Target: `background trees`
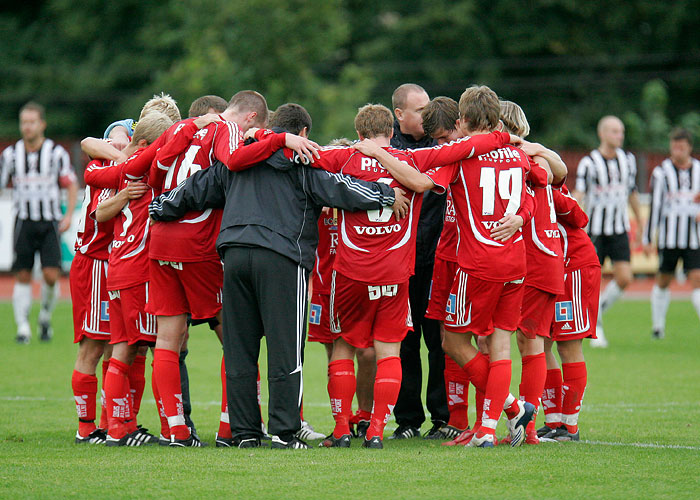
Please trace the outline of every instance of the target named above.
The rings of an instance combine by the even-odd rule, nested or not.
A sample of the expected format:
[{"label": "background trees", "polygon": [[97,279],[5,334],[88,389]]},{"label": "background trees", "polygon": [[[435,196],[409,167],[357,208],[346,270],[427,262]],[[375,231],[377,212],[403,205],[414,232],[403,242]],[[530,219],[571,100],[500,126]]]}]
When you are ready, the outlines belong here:
[{"label": "background trees", "polygon": [[609,1],[540,0],[531,2],[471,0],[385,1],[380,3],[355,0],[260,0],[256,2],[209,0],[176,1],[124,0],[119,2],[47,0],[5,7],[0,16],[0,137],[17,137],[17,110],[28,99],[40,100],[48,107],[50,133],[55,136],[97,135],[109,121],[126,116],[136,116],[143,102],[154,93],[165,91],[176,97],[185,115],[192,99],[211,92],[227,99],[238,89],[253,88],[265,94],[271,108],[292,100],[307,106],[314,119],[314,137],[323,142],[337,136],[353,136],[352,119],[358,106],[370,101],[390,104],[391,91],[399,84],[410,80],[424,86],[430,94],[457,97],[471,83],[487,83],[500,95],[523,105],[537,138],[558,147],[586,148],[595,144],[594,125],[602,114],[620,114],[628,125],[628,145],[634,149],[664,150],[669,126],[683,122],[699,133],[700,63],[700,0],[615,2]]}]

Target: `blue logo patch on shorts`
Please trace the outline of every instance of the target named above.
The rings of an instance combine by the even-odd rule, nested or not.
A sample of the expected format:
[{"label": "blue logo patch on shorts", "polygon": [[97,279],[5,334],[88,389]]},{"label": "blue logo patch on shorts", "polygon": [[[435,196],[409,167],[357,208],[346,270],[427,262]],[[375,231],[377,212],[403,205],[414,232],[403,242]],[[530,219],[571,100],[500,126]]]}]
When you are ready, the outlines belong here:
[{"label": "blue logo patch on shorts", "polygon": [[446,313],[451,314],[455,314],[456,310],[456,295],[454,294],[450,294],[446,305]]},{"label": "blue logo patch on shorts", "polygon": [[559,322],[566,321],[573,321],[573,301],[564,301],[562,302],[557,302],[555,309],[555,321]]},{"label": "blue logo patch on shorts", "polygon": [[100,321],[109,321],[109,302],[107,301],[101,301],[100,312]]},{"label": "blue logo patch on shorts", "polygon": [[321,321],[322,306],[318,304],[311,303],[310,308],[309,323],[315,325],[320,325]]}]

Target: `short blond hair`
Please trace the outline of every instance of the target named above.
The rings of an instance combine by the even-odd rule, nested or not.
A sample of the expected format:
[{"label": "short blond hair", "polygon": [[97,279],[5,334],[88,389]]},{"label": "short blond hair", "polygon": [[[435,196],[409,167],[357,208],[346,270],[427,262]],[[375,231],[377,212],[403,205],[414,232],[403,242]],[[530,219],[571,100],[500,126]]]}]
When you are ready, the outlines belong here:
[{"label": "short blond hair", "polygon": [[497,94],[487,86],[478,86],[474,85],[466,89],[460,97],[459,106],[460,119],[464,121],[468,131],[483,130],[494,131],[498,124],[500,115],[500,104]]},{"label": "short blond hair", "polygon": [[132,141],[135,144],[144,139],[146,140],[147,144],[151,144],[171,126],[174,122],[170,117],[163,113],[158,111],[151,111],[138,121],[133,134]]},{"label": "short blond hair", "polygon": [[522,138],[524,138],[530,134],[530,127],[525,114],[521,107],[512,101],[500,101],[500,119],[503,123],[507,132],[514,134]]},{"label": "short blond hair", "polygon": [[353,142],[350,139],[342,137],[343,138],[336,138],[331,140],[328,144],[328,146],[342,146],[347,147],[352,146]]},{"label": "short blond hair", "polygon": [[153,98],[146,102],[142,109],[139,117],[139,121],[143,119],[148,113],[155,111],[161,112],[170,118],[173,123],[181,120],[181,115],[175,100],[169,95],[163,92],[159,95],[154,95]]},{"label": "short blond hair", "polygon": [[392,137],[393,129],[393,116],[391,112],[387,107],[380,104],[367,104],[359,109],[354,121],[355,128],[358,134],[365,138],[374,138],[380,136]]}]

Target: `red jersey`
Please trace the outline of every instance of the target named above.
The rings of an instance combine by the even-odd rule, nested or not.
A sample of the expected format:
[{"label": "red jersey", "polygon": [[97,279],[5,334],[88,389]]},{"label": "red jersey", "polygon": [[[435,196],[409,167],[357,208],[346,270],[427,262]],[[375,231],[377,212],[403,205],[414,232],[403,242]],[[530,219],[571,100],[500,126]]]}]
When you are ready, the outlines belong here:
[{"label": "red jersey", "polygon": [[318,221],[318,230],[319,236],[315,263],[312,278],[312,285],[314,293],[325,294],[330,294],[331,289],[330,287],[332,271],[338,244],[338,213],[337,209],[331,209],[330,214],[322,213]]},{"label": "red jersey", "polygon": [[529,286],[557,295],[564,293],[564,267],[563,254],[552,195],[552,185],[544,187],[532,186],[536,203],[535,210],[529,225],[524,227],[523,234],[525,242],[527,269],[526,279],[525,283]]},{"label": "red jersey", "polygon": [[[115,189],[94,187],[88,184],[85,189],[84,199],[82,205],[75,245],[75,252],[99,260],[108,260],[110,248],[113,236],[114,219],[100,223],[89,215],[96,210],[98,204],[114,195]],[[113,166],[114,162],[105,162],[97,160],[91,162],[86,168],[96,167]]]},{"label": "red jersey", "polygon": [[446,203],[443,228],[436,248],[435,255],[444,261],[457,262],[457,250],[458,234],[456,214],[454,203],[450,189],[448,189]]},{"label": "red jersey", "polygon": [[458,229],[458,264],[465,272],[486,281],[506,282],[523,279],[526,273],[524,241],[521,230],[504,242],[494,240],[490,234],[491,230],[505,214],[522,215],[525,225],[531,217],[530,204],[526,183],[528,175],[536,185],[546,184],[546,172],[521,151],[513,146],[506,145],[490,151],[438,169],[437,184],[442,185],[450,184],[457,217]]},{"label": "red jersey", "polygon": [[566,186],[562,186],[561,190],[553,190],[553,200],[560,232],[565,267],[566,273],[589,266],[600,267],[599,259],[588,234],[584,229],[588,223],[588,218],[575,199],[570,195]]},{"label": "red jersey", "polygon": [[[255,136],[258,141],[243,147],[242,136],[236,123],[223,121],[212,123],[198,130],[194,123],[195,117],[174,124],[161,136],[163,144],[157,153],[151,171],[151,185],[155,185],[158,192],[172,189],[196,172],[208,167],[218,159],[224,163],[232,170],[240,170],[266,159],[277,149],[283,146],[286,138],[284,134],[276,134],[266,130],[258,131]],[[219,259],[215,244],[220,229],[222,209],[208,209],[204,211],[191,211],[177,221],[159,222],[153,226],[150,253],[151,259],[179,262],[195,262]]]}]

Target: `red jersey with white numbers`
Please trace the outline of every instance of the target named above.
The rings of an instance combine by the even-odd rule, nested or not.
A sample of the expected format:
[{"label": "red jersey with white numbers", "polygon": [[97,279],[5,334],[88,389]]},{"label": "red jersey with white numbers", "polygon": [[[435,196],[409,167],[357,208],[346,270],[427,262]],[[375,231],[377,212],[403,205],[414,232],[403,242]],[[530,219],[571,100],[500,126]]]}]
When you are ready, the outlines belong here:
[{"label": "red jersey with white numbers", "polygon": [[[154,164],[151,168],[151,184],[160,187],[162,192],[172,189],[196,172],[208,167],[218,159],[235,171],[262,161],[285,144],[285,134],[276,134],[266,130],[258,131],[255,136],[258,141],[243,147],[241,132],[235,123],[225,121],[215,122],[198,130],[194,123],[195,117],[174,124],[165,132],[162,146],[156,154]],[[220,229],[222,209],[208,209],[204,211],[191,211],[177,221],[159,222],[153,226],[150,258],[176,262],[193,262],[219,259],[215,244]]]},{"label": "red jersey with white numbers", "polygon": [[529,224],[522,229],[525,241],[527,268],[526,281],[527,285],[556,295],[564,293],[564,263],[559,231],[552,194],[552,186],[548,185],[544,187],[531,186],[534,193],[536,204],[532,219]]},{"label": "red jersey with white numbers", "polygon": [[[84,199],[82,205],[75,245],[75,252],[99,260],[107,260],[113,238],[114,219],[104,222],[99,222],[90,216],[96,209],[98,204],[114,195],[115,189],[94,187],[88,184],[85,189]],[[115,163],[96,160],[90,163],[86,168],[97,167],[113,167]]]},{"label": "red jersey with white numbers", "polygon": [[450,189],[448,189],[446,203],[443,228],[436,249],[435,255],[442,260],[452,262],[457,262],[457,250],[458,234],[456,214],[454,203]]},{"label": "red jersey with white numbers", "polygon": [[584,229],[588,223],[588,218],[575,199],[570,195],[566,186],[562,186],[561,190],[553,189],[553,198],[560,235],[565,268],[566,273],[589,266],[601,266],[594,246],[588,234]]},{"label": "red jersey with white numbers", "polygon": [[338,209],[330,209],[329,213],[321,213],[318,222],[318,232],[319,236],[315,262],[312,275],[312,285],[314,293],[325,294],[330,294],[331,289],[330,285],[332,276],[332,271],[338,244]]},{"label": "red jersey with white numbers", "polygon": [[526,224],[529,218],[523,211],[523,203],[528,197],[526,182],[528,175],[539,185],[546,182],[546,172],[521,151],[513,146],[506,145],[484,154],[475,155],[458,163],[439,168],[435,178],[440,185],[451,184],[458,225],[458,265],[469,274],[486,281],[505,282],[523,279],[526,273],[524,242],[521,229],[506,241],[497,241],[492,238],[490,232],[506,214],[521,214]]}]

